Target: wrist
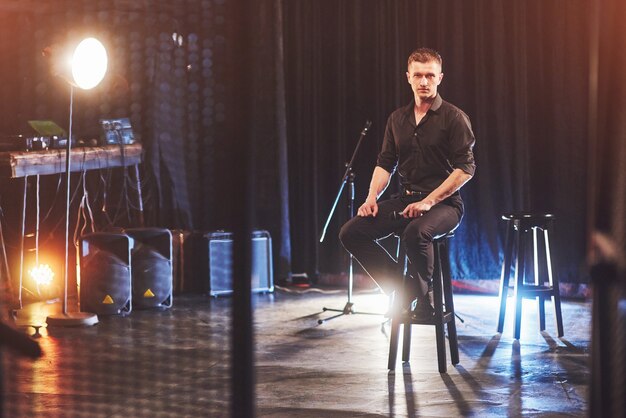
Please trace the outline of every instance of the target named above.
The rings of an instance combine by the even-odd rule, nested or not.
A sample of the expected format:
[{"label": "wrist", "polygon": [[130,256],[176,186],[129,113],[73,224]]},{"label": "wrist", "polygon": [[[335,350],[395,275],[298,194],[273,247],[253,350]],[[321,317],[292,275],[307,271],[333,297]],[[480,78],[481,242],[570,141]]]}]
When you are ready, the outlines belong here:
[{"label": "wrist", "polygon": [[436,199],[429,196],[428,196],[421,201],[422,202],[431,206],[431,207],[436,205],[438,202]]}]

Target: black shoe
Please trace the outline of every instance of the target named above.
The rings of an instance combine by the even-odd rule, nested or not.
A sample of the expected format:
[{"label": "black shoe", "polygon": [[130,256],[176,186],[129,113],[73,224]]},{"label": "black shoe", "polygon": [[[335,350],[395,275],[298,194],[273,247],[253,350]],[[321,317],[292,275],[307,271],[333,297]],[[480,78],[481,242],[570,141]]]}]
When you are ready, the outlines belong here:
[{"label": "black shoe", "polygon": [[424,303],[417,303],[416,307],[411,311],[411,320],[416,321],[426,321],[434,319],[435,311],[433,307],[429,302],[428,304]]}]

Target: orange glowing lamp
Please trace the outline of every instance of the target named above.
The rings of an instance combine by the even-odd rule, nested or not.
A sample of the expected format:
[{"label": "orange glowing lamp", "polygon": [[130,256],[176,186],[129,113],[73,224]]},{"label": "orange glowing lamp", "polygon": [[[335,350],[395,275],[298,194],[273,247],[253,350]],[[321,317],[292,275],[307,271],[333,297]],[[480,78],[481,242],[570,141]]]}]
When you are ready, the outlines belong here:
[{"label": "orange glowing lamp", "polygon": [[54,278],[54,273],[49,265],[45,264],[39,264],[29,270],[30,276],[38,286],[46,286],[51,284]]}]

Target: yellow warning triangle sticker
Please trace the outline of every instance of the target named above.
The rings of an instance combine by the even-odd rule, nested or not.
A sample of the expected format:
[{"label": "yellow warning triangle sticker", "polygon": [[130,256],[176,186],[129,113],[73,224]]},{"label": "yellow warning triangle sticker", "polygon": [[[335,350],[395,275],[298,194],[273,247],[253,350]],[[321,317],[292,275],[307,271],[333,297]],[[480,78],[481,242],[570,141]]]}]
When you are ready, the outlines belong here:
[{"label": "yellow warning triangle sticker", "polygon": [[106,295],[102,302],[102,304],[114,304],[114,301],[110,295]]},{"label": "yellow warning triangle sticker", "polygon": [[146,298],[151,298],[155,297],[155,294],[150,290],[152,289],[148,289],[144,292],[143,297]]}]

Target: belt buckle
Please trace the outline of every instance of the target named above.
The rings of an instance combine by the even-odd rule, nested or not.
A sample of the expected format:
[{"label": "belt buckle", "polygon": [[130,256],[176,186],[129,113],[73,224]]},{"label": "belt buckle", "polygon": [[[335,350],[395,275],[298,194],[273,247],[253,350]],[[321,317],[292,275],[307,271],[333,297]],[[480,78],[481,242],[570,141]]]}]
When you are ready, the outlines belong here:
[{"label": "belt buckle", "polygon": [[420,197],[424,196],[424,197],[429,193],[425,192],[415,191],[407,189],[405,189],[405,194],[408,196],[416,196]]}]

